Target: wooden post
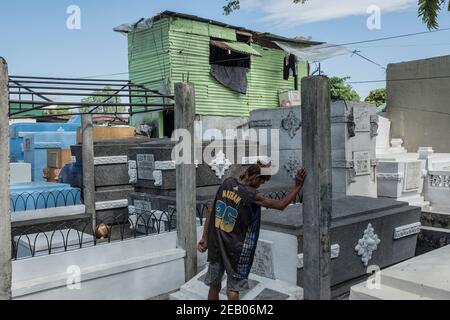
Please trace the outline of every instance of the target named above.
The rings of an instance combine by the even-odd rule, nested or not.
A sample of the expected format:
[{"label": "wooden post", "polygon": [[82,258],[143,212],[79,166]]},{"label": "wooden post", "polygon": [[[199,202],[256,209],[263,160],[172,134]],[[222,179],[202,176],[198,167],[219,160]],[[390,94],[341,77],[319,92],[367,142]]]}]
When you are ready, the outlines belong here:
[{"label": "wooden post", "polygon": [[305,181],[303,211],[303,243],[304,261],[303,284],[305,300],[331,300],[330,264],[331,264],[330,232],[332,205],[331,131],[330,108],[331,101],[330,96],[330,86],[329,79],[323,76],[303,77],[302,84],[302,135],[303,163],[308,175]]},{"label": "wooden post", "polygon": [[82,163],[83,171],[83,188],[84,204],[86,209],[86,213],[92,217],[92,228],[95,236],[97,226],[96,215],[95,192],[95,182],[94,151],[93,132],[93,128],[92,115],[88,114],[82,116],[82,155],[83,165]]},{"label": "wooden post", "polygon": [[186,251],[185,266],[185,274],[186,282],[193,278],[197,273],[197,253],[196,249],[197,239],[196,206],[196,172],[194,152],[194,136],[195,106],[195,90],[193,85],[188,83],[177,83],[175,86],[175,129],[183,129],[188,131],[190,135],[191,148],[190,153],[190,164],[177,164],[176,169],[176,195],[177,217],[176,221],[177,233],[177,242],[178,246]]},{"label": "wooden post", "polygon": [[0,56],[0,144],[1,148],[0,157],[0,300],[9,300],[12,298],[11,293],[12,271],[11,256],[12,258],[11,226],[9,177],[10,173],[9,160],[9,102],[8,85],[9,79],[7,62]]}]

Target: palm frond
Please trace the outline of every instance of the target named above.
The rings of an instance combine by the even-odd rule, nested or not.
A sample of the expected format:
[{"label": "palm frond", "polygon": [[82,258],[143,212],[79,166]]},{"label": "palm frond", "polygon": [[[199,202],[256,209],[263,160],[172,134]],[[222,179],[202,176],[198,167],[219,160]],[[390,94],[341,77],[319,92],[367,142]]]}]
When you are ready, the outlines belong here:
[{"label": "palm frond", "polygon": [[419,7],[418,11],[419,17],[421,17],[423,22],[427,25],[428,29],[437,29],[439,26],[437,19],[440,12],[446,0],[419,0],[418,3]]}]

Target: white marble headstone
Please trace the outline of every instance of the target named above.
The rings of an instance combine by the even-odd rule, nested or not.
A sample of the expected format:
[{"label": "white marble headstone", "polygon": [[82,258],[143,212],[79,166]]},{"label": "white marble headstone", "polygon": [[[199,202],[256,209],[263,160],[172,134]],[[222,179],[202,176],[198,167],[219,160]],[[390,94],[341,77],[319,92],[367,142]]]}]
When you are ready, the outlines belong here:
[{"label": "white marble headstone", "polygon": [[275,271],[273,257],[273,247],[274,243],[271,241],[259,240],[255,254],[253,265],[251,271],[251,273],[267,278],[276,279],[275,275]]},{"label": "white marble headstone", "polygon": [[421,180],[422,172],[421,164],[418,160],[413,162],[407,162],[406,165],[406,173],[405,190],[403,191],[413,191],[419,189]]}]

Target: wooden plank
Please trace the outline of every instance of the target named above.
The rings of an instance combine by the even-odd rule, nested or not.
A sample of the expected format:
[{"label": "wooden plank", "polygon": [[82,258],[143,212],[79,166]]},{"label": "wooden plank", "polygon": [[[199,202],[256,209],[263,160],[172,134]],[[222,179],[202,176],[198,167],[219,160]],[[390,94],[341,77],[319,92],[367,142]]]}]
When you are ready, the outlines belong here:
[{"label": "wooden plank", "polygon": [[308,175],[305,182],[303,212],[304,237],[303,241],[304,263],[303,283],[305,300],[331,300],[331,278],[330,267],[331,263],[330,242],[330,234],[332,203],[331,121],[330,116],[330,89],[329,78],[322,76],[302,78],[302,122],[303,162]]},{"label": "wooden plank", "polygon": [[11,291],[12,271],[11,258],[12,254],[11,249],[11,223],[10,206],[9,173],[10,169],[9,164],[9,111],[8,82],[9,78],[8,73],[8,67],[6,61],[0,56],[0,144],[2,151],[0,154],[0,239],[0,300],[11,300]]},{"label": "wooden plank", "polygon": [[[176,130],[183,129],[189,134],[190,150],[186,150],[188,153],[189,163],[176,164],[176,181],[177,231],[178,247],[182,248],[186,251],[185,266],[185,272],[186,282],[192,279],[197,273],[197,250],[196,252],[197,238],[196,207],[196,170],[193,151],[194,143],[195,98],[195,90],[193,84],[183,83],[177,83],[175,86],[175,126]],[[178,162],[179,159],[173,159]]]}]

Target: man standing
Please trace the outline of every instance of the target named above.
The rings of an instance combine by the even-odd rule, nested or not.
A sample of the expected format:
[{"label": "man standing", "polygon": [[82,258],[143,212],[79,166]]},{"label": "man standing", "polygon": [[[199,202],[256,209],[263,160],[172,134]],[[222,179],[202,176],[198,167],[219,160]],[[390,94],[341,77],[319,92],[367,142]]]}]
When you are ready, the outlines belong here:
[{"label": "man standing", "polygon": [[283,210],[293,202],[302,189],[306,174],[304,169],[299,170],[295,179],[296,183],[295,187],[284,199],[274,200],[258,194],[257,189],[272,177],[268,175],[262,175],[261,170],[268,167],[258,162],[258,163],[249,167],[246,171],[242,173],[239,180],[235,178],[229,178],[223,182],[216,195],[214,202],[207,215],[202,239],[198,245],[198,251],[203,252],[208,251],[208,259],[209,265],[204,284],[210,286],[208,300],[219,300],[219,294],[222,288],[221,284],[224,273],[227,272],[227,295],[229,300],[239,300],[239,293],[248,289],[248,278],[252,266],[260,231],[261,207]]}]

